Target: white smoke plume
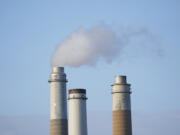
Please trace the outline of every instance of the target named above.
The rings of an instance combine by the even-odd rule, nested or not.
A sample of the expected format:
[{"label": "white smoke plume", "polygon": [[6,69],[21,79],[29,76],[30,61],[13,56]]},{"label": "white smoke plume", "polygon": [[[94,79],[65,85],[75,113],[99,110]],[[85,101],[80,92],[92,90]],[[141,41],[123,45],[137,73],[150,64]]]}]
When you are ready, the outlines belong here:
[{"label": "white smoke plume", "polygon": [[149,32],[148,31],[140,30],[131,32],[123,31],[118,35],[117,33],[113,31],[111,27],[107,25],[99,25],[101,26],[97,26],[90,29],[88,29],[81,27],[74,32],[73,32],[58,46],[53,55],[51,61],[51,65],[54,66],[63,66],[61,67],[67,66],[78,67],[84,65],[96,65],[99,60],[102,59],[108,63],[110,63],[117,58],[118,55],[122,54],[124,48],[128,43],[130,39],[130,38],[138,36],[145,35]]},{"label": "white smoke plume", "polygon": [[98,60],[102,58],[103,59],[107,62],[112,62],[112,61],[118,54],[122,47],[120,39],[118,38],[116,34],[110,27],[106,26],[101,26],[97,27],[93,27],[92,29],[86,29],[82,27],[81,27],[76,31],[70,34],[70,36],[61,43],[56,50],[53,56],[52,57],[52,66],[72,66],[77,67],[83,65],[95,65],[98,61]]}]

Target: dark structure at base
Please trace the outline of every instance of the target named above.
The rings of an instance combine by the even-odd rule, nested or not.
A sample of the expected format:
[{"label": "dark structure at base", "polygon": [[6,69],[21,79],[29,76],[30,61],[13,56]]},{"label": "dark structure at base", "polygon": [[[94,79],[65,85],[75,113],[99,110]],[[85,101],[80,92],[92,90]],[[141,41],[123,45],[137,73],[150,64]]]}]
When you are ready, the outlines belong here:
[{"label": "dark structure at base", "polygon": [[50,121],[50,135],[68,135],[68,123],[67,119],[54,119]]}]

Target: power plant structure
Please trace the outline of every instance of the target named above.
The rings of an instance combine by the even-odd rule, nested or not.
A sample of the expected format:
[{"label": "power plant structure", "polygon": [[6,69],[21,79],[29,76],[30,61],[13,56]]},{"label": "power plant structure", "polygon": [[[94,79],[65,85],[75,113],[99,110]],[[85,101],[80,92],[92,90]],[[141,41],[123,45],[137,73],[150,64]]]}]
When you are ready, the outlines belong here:
[{"label": "power plant structure", "polygon": [[51,73],[49,82],[50,84],[50,135],[68,135],[68,129],[67,112],[67,103],[66,84],[67,82],[66,75],[64,72],[64,68],[62,67],[53,67],[52,69],[52,73]]},{"label": "power plant structure", "polygon": [[[64,72],[64,67],[53,67],[52,70],[49,81],[50,85],[50,135],[88,135],[87,118],[87,114],[86,103],[87,99],[86,94],[86,90],[84,89],[70,89],[68,99],[67,98],[66,88],[67,78],[66,80],[66,75]],[[132,135],[131,109],[131,105],[130,96],[131,93],[130,88],[130,84],[128,84],[126,80],[126,76],[116,76],[115,78],[115,82],[112,86],[113,108],[112,106],[113,112],[113,135]],[[67,120],[67,99],[68,101],[69,99],[69,115]]]},{"label": "power plant structure", "polygon": [[126,80],[126,76],[116,76],[115,78],[115,82],[112,86],[113,105],[113,135],[132,135],[132,131],[131,114],[131,108],[130,95],[131,93],[130,88],[130,84],[128,84]]},{"label": "power plant structure", "polygon": [[86,95],[86,90],[84,89],[72,89],[70,90],[69,91],[69,99],[68,97],[69,101],[69,135],[87,135],[87,120],[86,103],[87,98]]}]

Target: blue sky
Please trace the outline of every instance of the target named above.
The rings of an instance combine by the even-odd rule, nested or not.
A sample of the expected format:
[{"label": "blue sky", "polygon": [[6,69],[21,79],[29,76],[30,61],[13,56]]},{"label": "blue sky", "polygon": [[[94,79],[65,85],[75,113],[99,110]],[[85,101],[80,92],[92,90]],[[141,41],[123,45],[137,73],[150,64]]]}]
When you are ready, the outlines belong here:
[{"label": "blue sky", "polygon": [[[134,39],[125,50],[123,59],[117,59],[111,64],[107,64],[101,60],[96,67],[89,67],[85,66],[77,68],[71,68],[69,67],[65,69],[68,80],[68,89],[79,87],[86,88],[88,92],[88,110],[93,111],[111,111],[111,86],[115,75],[127,75],[128,82],[132,84],[132,110],[142,112],[149,112],[169,110],[180,110],[180,100],[179,98],[180,92],[178,88],[180,83],[180,64],[179,60],[180,56],[180,2],[177,0],[137,0],[133,1],[127,0],[111,0],[71,1],[55,0],[51,1],[43,0],[18,0],[14,1],[10,0],[0,0],[0,54],[1,68],[0,72],[1,76],[0,95],[0,116],[7,116],[36,115],[49,115],[49,87],[48,80],[51,70],[50,63],[50,59],[57,45],[61,43],[69,34],[77,29],[81,26],[88,28],[92,27],[102,22],[110,25],[119,33],[122,27],[126,27],[134,29],[146,29],[151,32],[156,41],[148,43]],[[158,53],[161,49],[161,55]]]}]

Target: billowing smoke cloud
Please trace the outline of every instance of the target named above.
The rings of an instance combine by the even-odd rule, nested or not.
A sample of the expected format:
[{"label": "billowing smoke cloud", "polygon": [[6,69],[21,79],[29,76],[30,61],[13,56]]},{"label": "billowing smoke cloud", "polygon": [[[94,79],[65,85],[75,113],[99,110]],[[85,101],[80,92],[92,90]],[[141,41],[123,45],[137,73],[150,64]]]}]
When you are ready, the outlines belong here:
[{"label": "billowing smoke cloud", "polygon": [[101,25],[88,29],[81,27],[74,32],[71,33],[57,48],[55,52],[52,57],[51,64],[53,66],[67,66],[78,67],[84,65],[96,65],[97,62],[102,59],[108,63],[110,63],[123,53],[124,48],[132,37],[142,36],[148,36],[147,33],[149,33],[146,29],[134,31],[124,30],[118,33],[114,32],[110,26],[106,25]]},{"label": "billowing smoke cloud", "polygon": [[100,26],[98,27],[94,27],[91,29],[86,29],[82,27],[70,34],[70,36],[61,43],[56,50],[53,56],[52,57],[52,66],[73,66],[77,67],[83,65],[95,65],[99,59],[103,59],[107,62],[112,62],[112,60],[116,57],[123,46],[122,45],[120,40],[110,27],[106,26]]}]

